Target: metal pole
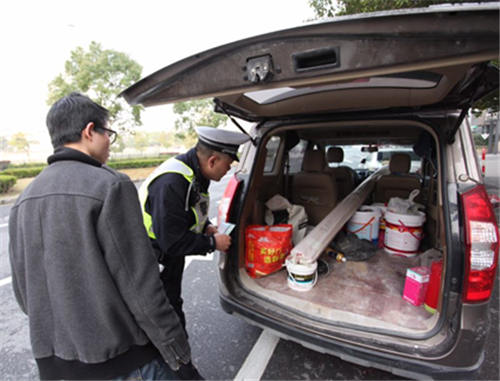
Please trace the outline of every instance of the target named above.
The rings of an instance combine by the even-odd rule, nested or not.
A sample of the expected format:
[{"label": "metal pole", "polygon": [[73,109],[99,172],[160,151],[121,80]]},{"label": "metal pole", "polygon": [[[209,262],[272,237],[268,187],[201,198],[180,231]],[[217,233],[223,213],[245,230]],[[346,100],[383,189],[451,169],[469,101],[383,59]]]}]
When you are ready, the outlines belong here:
[{"label": "metal pole", "polygon": [[491,120],[491,119],[486,122],[488,134],[488,144],[487,153],[492,153],[493,146],[494,134],[493,124]]},{"label": "metal pole", "polygon": [[496,128],[494,127],[494,123],[493,121],[491,131],[495,133],[493,141],[494,140],[492,153],[497,154],[498,152],[498,145],[500,133],[500,119],[498,118],[497,117],[496,124]]}]

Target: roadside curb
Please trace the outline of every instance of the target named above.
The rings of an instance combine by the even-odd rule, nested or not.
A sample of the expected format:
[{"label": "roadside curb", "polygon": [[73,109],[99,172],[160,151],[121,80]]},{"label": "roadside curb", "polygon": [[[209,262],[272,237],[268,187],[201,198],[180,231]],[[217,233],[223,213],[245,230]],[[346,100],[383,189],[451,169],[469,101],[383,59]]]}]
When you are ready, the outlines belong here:
[{"label": "roadside curb", "polygon": [[18,196],[16,194],[16,196],[1,198],[0,201],[0,205],[9,204],[14,203],[16,200]]}]

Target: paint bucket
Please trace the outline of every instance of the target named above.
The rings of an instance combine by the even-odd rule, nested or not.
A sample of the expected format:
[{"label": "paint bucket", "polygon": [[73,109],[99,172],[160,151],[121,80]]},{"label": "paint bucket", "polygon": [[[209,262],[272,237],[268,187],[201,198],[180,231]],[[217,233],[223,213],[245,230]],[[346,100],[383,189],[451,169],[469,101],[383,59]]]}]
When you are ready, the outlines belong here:
[{"label": "paint bucket", "polygon": [[374,243],[378,243],[379,227],[379,221],[381,212],[379,208],[366,205],[361,207],[352,217],[349,221],[347,225],[347,230],[352,233],[353,233],[359,238],[368,240]]},{"label": "paint bucket", "polygon": [[385,213],[387,209],[387,206],[383,203],[374,203],[369,206],[371,207],[375,207],[379,209],[380,213],[379,226],[379,230],[385,230]]},{"label": "paint bucket", "polygon": [[423,238],[423,225],[425,221],[425,213],[418,211],[417,214],[403,214],[397,213],[387,210],[385,214],[385,221],[386,225],[384,241],[384,248],[387,253],[408,257],[413,257],[417,254],[421,239]]},{"label": "paint bucket", "polygon": [[387,206],[383,203],[375,203],[371,204],[372,207],[376,207],[379,209],[380,213],[379,224],[378,243],[377,248],[383,248],[384,246],[385,232],[385,213],[387,209]]},{"label": "paint bucket", "polygon": [[317,263],[316,261],[310,264],[303,264],[297,263],[290,257],[288,257],[285,262],[288,274],[287,281],[290,288],[297,291],[308,291],[312,289],[316,283],[317,279]]},{"label": "paint bucket", "polygon": [[434,314],[436,312],[439,296],[441,285],[441,279],[443,260],[432,262],[431,269],[431,273],[424,304],[424,308],[429,312]]}]

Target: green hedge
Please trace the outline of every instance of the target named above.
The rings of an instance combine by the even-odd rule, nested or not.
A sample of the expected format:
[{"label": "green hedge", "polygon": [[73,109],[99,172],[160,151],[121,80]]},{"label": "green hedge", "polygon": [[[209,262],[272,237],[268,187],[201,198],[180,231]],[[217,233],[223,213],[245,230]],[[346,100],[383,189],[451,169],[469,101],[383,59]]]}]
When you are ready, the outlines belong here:
[{"label": "green hedge", "polygon": [[41,166],[37,167],[29,167],[23,168],[19,167],[17,168],[13,168],[9,167],[3,171],[0,172],[0,175],[7,175],[14,176],[17,178],[25,178],[34,177],[40,173],[43,169],[46,166]]},{"label": "green hedge", "polygon": [[[136,159],[117,160],[109,161],[107,165],[117,170],[124,169],[153,167],[157,166],[173,155],[169,155],[156,158]],[[43,169],[47,165],[40,164],[37,166],[33,166],[30,164],[22,166],[10,166],[5,170],[0,172],[0,175],[4,175],[13,176],[17,178],[28,178],[37,176]]]},{"label": "green hedge", "polygon": [[15,164],[9,164],[7,169],[20,168],[24,168],[43,167],[47,165],[47,163],[45,162],[35,162],[31,163]]},{"label": "green hedge", "polygon": [[142,159],[124,160],[110,161],[106,164],[110,167],[118,170],[120,169],[141,168],[154,167],[159,165],[168,158],[167,156],[160,158]]},{"label": "green hedge", "polygon": [[0,193],[5,193],[11,189],[15,184],[17,180],[15,176],[5,175],[0,175]]}]

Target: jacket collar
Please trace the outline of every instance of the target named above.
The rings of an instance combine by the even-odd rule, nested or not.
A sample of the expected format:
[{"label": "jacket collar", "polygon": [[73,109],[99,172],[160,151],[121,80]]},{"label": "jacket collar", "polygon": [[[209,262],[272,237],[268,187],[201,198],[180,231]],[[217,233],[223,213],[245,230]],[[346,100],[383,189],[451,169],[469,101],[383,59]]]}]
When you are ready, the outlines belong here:
[{"label": "jacket collar", "polygon": [[204,177],[201,171],[198,158],[196,154],[195,148],[191,148],[190,150],[185,153],[178,156],[177,159],[181,160],[186,164],[193,170],[195,177],[202,187],[203,191],[207,191],[210,181]]},{"label": "jacket collar", "polygon": [[47,161],[49,165],[53,163],[58,161],[69,160],[78,161],[98,167],[101,167],[102,165],[100,162],[88,155],[78,150],[66,147],[57,148],[54,152],[54,154],[48,157]]}]

